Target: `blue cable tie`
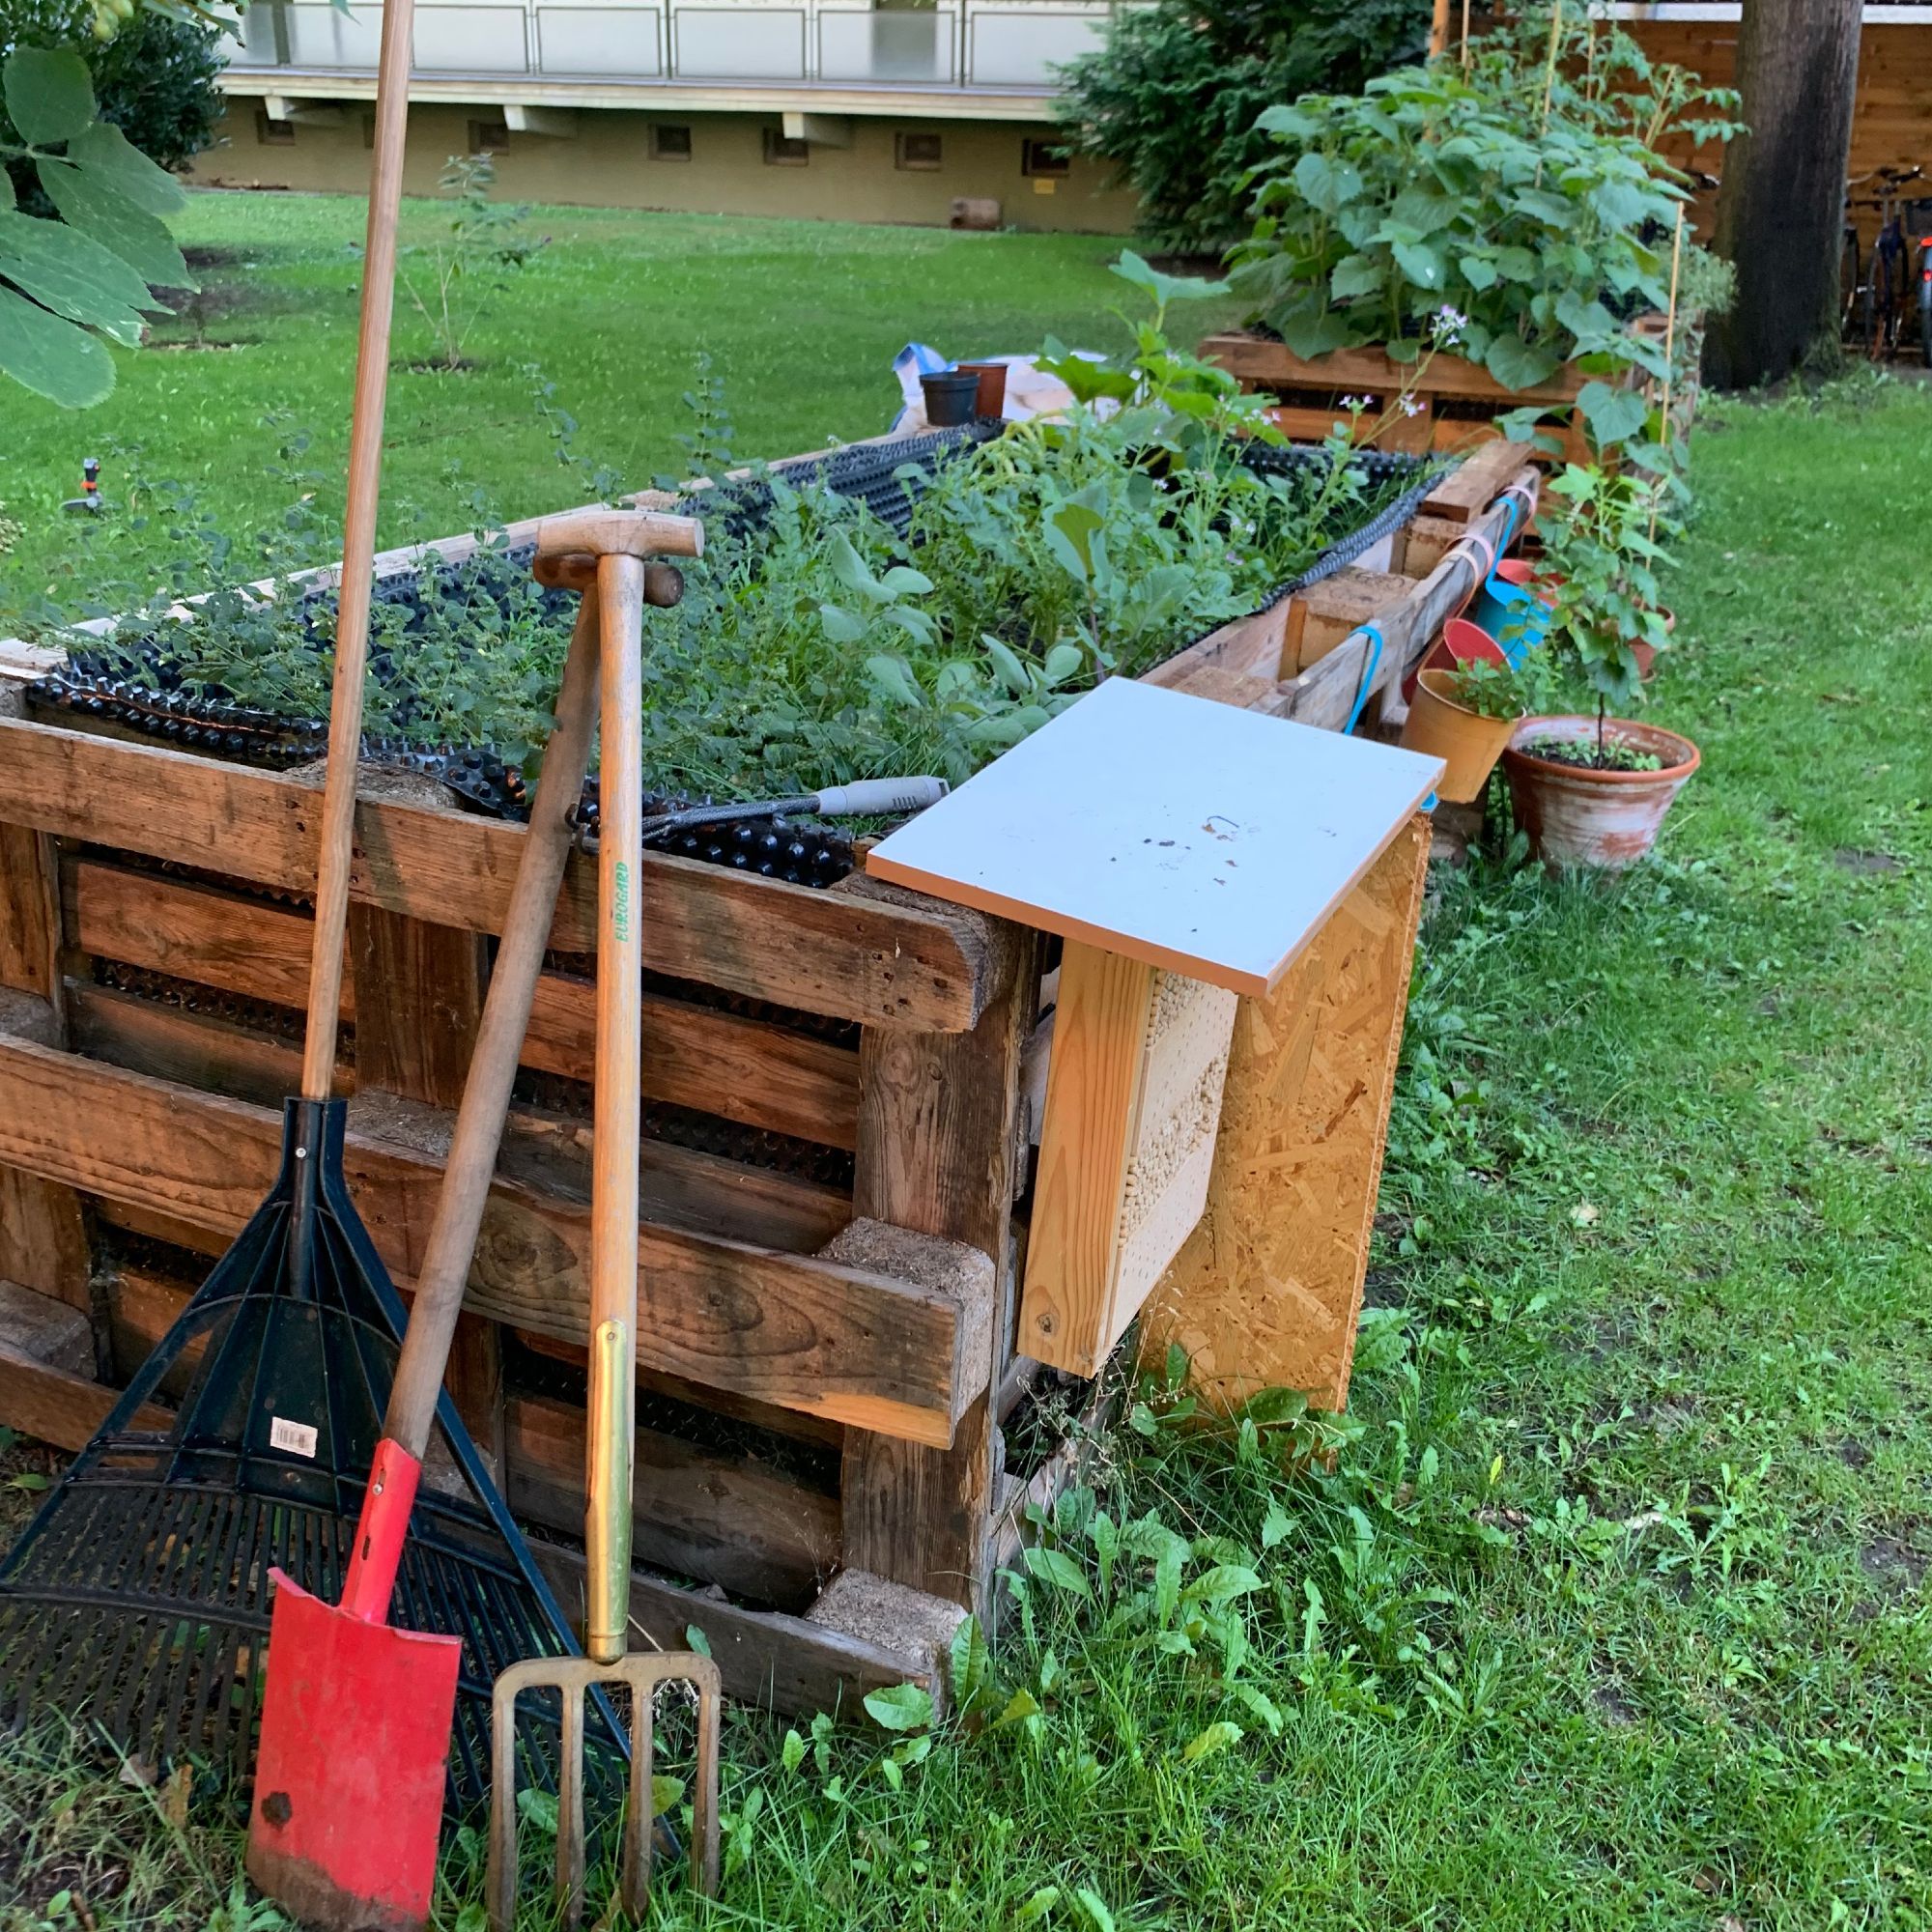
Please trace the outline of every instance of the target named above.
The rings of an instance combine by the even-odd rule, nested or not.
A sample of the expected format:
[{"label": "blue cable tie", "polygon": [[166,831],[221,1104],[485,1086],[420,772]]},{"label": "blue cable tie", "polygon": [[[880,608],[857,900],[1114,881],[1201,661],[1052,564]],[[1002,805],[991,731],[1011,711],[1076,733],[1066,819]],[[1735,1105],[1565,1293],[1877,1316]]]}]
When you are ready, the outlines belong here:
[{"label": "blue cable tie", "polygon": [[1357,627],[1371,638],[1372,645],[1355,698],[1344,728],[1344,735],[1350,735],[1355,728],[1365,705],[1378,667],[1384,644],[1383,638],[1376,622],[1370,621]]}]

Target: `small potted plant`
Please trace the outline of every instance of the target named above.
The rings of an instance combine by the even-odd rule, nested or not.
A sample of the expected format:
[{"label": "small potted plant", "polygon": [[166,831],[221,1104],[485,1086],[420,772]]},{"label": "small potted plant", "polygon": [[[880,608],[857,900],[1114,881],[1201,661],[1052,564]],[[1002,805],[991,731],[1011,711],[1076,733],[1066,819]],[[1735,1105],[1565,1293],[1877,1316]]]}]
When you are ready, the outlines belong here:
[{"label": "small potted plant", "polygon": [[1403,747],[1443,758],[1446,768],[1435,791],[1446,802],[1466,803],[1478,799],[1518,724],[1539,702],[1544,679],[1541,660],[1531,659],[1519,667],[1488,657],[1475,657],[1420,671],[1402,734]]},{"label": "small potted plant", "polygon": [[1548,864],[1615,868],[1634,864],[1650,852],[1667,810],[1701,759],[1694,742],[1662,727],[1611,715],[1611,709],[1637,696],[1646,660],[1667,647],[1672,619],[1662,604],[1656,567],[1665,559],[1656,532],[1675,528],[1661,508],[1669,479],[1631,466],[1612,475],[1595,467],[1569,465],[1549,485],[1558,513],[1544,520],[1546,558],[1538,578],[1550,611],[1548,637],[1559,661],[1595,695],[1595,712],[1525,718],[1516,728],[1502,759],[1518,821],[1542,858]]}]

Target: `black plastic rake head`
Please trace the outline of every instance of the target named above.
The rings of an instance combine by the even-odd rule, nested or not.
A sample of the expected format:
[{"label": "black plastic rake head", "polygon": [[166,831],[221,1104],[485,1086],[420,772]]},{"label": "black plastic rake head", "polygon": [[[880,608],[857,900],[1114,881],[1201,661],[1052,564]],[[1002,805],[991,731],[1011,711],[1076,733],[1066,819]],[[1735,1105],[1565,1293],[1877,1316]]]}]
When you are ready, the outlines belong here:
[{"label": "black plastic rake head", "polygon": [[[49,1710],[97,1722],[116,1747],[156,1769],[184,1759],[223,1768],[238,1798],[253,1750],[270,1619],[271,1566],[332,1603],[338,1598],[400,1347],[406,1312],[350,1201],[342,1174],[345,1103],[288,1101],[280,1179],[0,1566],[0,1723]],[[446,1395],[442,1397],[397,1587],[391,1620],[405,1628],[461,1637],[463,1652],[446,1797],[454,1812],[472,1811],[489,1794],[492,1687],[501,1670],[529,1657],[576,1655],[569,1629]],[[560,1711],[532,1704],[521,1735],[526,1780],[554,1789]],[[157,1435],[134,1420],[167,1372],[200,1354],[173,1427]],[[590,1719],[596,1753],[621,1781],[623,1736],[601,1705]]]}]

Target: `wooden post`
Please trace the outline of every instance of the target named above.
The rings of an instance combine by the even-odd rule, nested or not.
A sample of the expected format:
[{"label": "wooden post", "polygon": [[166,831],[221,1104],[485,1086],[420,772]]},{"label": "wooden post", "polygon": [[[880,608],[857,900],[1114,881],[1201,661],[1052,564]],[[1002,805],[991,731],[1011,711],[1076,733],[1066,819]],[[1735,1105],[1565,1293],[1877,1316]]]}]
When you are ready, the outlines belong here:
[{"label": "wooden post", "polygon": [[[970,1033],[930,1034],[868,1028],[863,1033],[854,1212],[921,1233],[968,1243],[992,1257],[996,1272],[995,1310],[1010,1305],[1010,1225],[1021,1113],[1021,1060],[1037,1004],[1037,941],[1033,934],[1003,922],[989,922],[996,993]],[[856,1429],[847,1432],[842,1469],[844,1564],[960,1603],[985,1616],[989,1581],[986,1555],[996,1478],[993,1403],[1012,1346],[1003,1318],[994,1321],[990,1359],[970,1366],[980,1392],[960,1421],[951,1449],[928,1448]]]},{"label": "wooden post", "polygon": [[[0,986],[48,1002],[57,1033],[65,1044],[65,1007],[61,964],[62,933],[56,847],[52,838],[18,825],[0,824]],[[16,1169],[0,1167],[0,1278],[85,1311],[90,1309],[91,1246],[79,1196],[76,1191]]]}]

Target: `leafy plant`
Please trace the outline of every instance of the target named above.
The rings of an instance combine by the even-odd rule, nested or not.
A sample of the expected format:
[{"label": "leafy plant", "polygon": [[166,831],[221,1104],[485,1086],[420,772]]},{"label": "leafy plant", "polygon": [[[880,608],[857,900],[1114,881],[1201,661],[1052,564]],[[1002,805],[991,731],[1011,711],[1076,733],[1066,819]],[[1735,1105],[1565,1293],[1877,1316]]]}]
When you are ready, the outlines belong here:
[{"label": "leafy plant", "polygon": [[1668,646],[1657,569],[1667,559],[1656,534],[1674,535],[1680,526],[1663,506],[1670,480],[1631,464],[1612,473],[1599,467],[1568,464],[1549,480],[1539,526],[1546,547],[1541,587],[1551,608],[1547,639],[1561,665],[1577,675],[1597,698],[1600,724],[1606,706],[1628,702],[1640,689],[1638,644],[1660,651]]},{"label": "leafy plant", "polygon": [[1114,12],[1101,46],[1062,68],[1058,115],[1068,147],[1109,163],[1137,197],[1141,230],[1160,248],[1217,253],[1246,231],[1251,198],[1250,173],[1267,157],[1268,140],[1256,125],[1264,109],[1316,89],[1352,89],[1395,61],[1415,58],[1425,45],[1430,12],[1422,0],[1155,0],[1155,4]]},{"label": "leafy plant", "polygon": [[546,243],[524,232],[527,210],[494,202],[495,171],[490,154],[450,156],[439,179],[439,191],[455,204],[442,236],[426,246],[405,248],[398,257],[397,278],[434,336],[437,350],[427,365],[447,372],[469,367],[463,350],[493,297],[500,293],[510,275],[522,270]]},{"label": "leafy plant", "polygon": [[165,308],[154,290],[196,286],[160,217],[179,209],[185,197],[178,183],[131,145],[118,126],[99,118],[87,65],[72,49],[16,45],[0,65],[0,87],[13,133],[0,132],[0,159],[28,162],[59,218],[39,218],[14,208],[12,172],[0,169],[0,371],[62,407],[79,408],[102,399],[113,387],[114,365],[101,337],[131,347],[141,340],[144,315]]},{"label": "leafy plant", "polygon": [[[1314,97],[1269,109],[1261,119],[1277,151],[1258,175],[1256,230],[1235,255],[1234,287],[1298,355],[1376,343],[1395,361],[1416,360],[1432,319],[1447,305],[1461,316],[1463,352],[1509,390],[1533,387],[1579,357],[1597,378],[1632,369],[1663,375],[1662,345],[1625,328],[1631,311],[1667,302],[1669,238],[1684,192],[1681,175],[1655,151],[1665,134],[1724,139],[1732,124],[1696,116],[1727,107],[1732,98],[1648,60],[1628,37],[1592,22],[1558,36],[1555,65],[1548,65],[1548,36],[1530,29],[1475,43],[1466,69],[1443,60],[1372,80],[1361,97]],[[1643,401],[1615,383],[1596,380],[1577,403],[1601,448],[1627,440],[1645,427]],[[1540,123],[1528,121],[1524,99],[1548,99]]]}]

